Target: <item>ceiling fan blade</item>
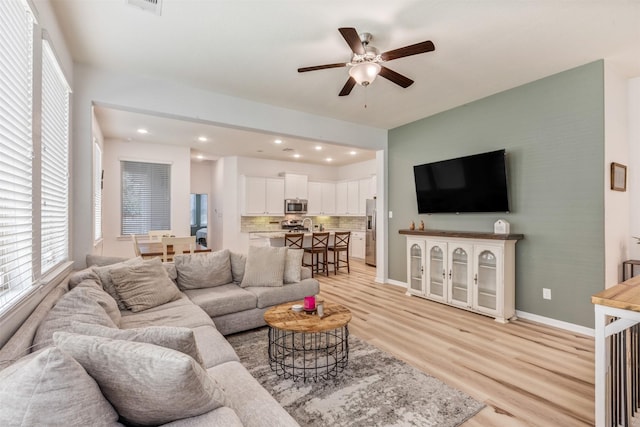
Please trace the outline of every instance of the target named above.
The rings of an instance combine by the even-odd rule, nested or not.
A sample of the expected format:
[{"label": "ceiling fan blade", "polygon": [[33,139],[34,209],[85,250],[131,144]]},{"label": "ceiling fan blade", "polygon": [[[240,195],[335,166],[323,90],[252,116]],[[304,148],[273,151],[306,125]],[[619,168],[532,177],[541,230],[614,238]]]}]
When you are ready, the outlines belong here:
[{"label": "ceiling fan blade", "polygon": [[400,58],[423,53],[424,53],[436,50],[434,44],[430,41],[425,41],[420,43],[419,43],[388,51],[381,54],[381,58],[385,61],[388,61]]},{"label": "ceiling fan blade", "polygon": [[298,72],[304,72],[333,68],[344,67],[348,64],[346,63],[333,63],[335,64],[330,64],[315,66],[298,68]]},{"label": "ceiling fan blade", "polygon": [[343,87],[339,94],[339,96],[345,96],[349,95],[356,83],[355,79],[353,77],[349,77],[349,78]]},{"label": "ceiling fan blade", "polygon": [[379,75],[404,88],[406,88],[415,82],[414,81],[388,68],[381,66],[381,71],[380,69]]},{"label": "ceiling fan blade", "polygon": [[349,27],[343,27],[338,29],[339,31],[347,43],[355,54],[363,55],[365,54],[365,50],[358,34],[355,28]]}]

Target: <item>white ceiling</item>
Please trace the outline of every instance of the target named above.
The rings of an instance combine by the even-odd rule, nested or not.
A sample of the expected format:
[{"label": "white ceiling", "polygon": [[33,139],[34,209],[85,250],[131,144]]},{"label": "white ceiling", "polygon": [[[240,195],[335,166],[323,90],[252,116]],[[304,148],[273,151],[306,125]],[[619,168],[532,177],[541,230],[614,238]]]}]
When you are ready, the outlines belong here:
[{"label": "white ceiling", "polygon": [[[640,77],[640,0],[348,0],[163,0],[161,16],[127,5],[125,0],[51,0],[75,61],[107,69],[179,81],[189,85],[237,97],[376,127],[390,129],[540,78],[603,58],[625,77]],[[297,72],[298,67],[350,61],[350,50],[337,29],[348,25],[374,36],[373,45],[384,51],[427,40],[434,41],[436,51],[387,62],[386,66],[416,81],[406,90],[380,77],[368,87],[356,87],[347,98],[337,96],[348,77],[346,67],[302,73]],[[125,121],[122,113],[103,109],[101,116],[104,134],[125,138],[117,123]],[[223,133],[226,138],[252,139],[249,133]],[[181,139],[193,138],[195,123],[185,129]]]}]

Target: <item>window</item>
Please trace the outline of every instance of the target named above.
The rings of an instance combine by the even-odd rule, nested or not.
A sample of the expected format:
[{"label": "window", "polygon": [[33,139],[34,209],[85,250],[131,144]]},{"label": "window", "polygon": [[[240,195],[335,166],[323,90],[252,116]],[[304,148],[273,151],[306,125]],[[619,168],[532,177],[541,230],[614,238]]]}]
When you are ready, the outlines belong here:
[{"label": "window", "polygon": [[99,241],[102,237],[102,178],[103,180],[102,171],[102,151],[99,143],[96,139],[94,142],[94,178],[93,187],[94,199],[93,197],[94,205],[94,241]]},{"label": "window", "polygon": [[55,268],[68,265],[69,249],[69,117],[70,89],[56,60],[52,46],[40,37],[45,31],[37,25],[26,0],[0,0],[0,313],[14,306],[41,283],[55,277]]},{"label": "window", "polygon": [[33,148],[32,134],[33,82],[33,29],[34,21],[23,2],[15,1],[0,1],[0,308],[7,306],[29,290],[34,281],[33,262],[32,166]]},{"label": "window", "polygon": [[121,235],[140,234],[147,234],[149,230],[164,230],[171,229],[170,218],[170,165],[130,161],[121,161]]},{"label": "window", "polygon": [[69,162],[69,87],[60,69],[53,52],[48,42],[43,41],[42,73],[41,158],[41,274],[46,273],[61,262],[68,260],[69,234],[68,226]]},{"label": "window", "polygon": [[208,194],[193,194],[193,192],[190,196],[190,207],[191,227],[196,228],[207,227],[207,221],[208,211],[207,204]]}]

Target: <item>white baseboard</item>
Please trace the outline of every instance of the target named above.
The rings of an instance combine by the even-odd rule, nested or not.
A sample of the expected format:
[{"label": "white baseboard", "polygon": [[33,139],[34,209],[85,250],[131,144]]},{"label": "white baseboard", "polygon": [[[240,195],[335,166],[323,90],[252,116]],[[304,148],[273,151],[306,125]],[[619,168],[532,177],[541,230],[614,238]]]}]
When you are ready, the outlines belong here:
[{"label": "white baseboard", "polygon": [[589,328],[567,322],[538,315],[517,310],[516,311],[516,316],[519,318],[532,321],[550,326],[587,336],[594,337],[596,331],[592,328]]},{"label": "white baseboard", "polygon": [[407,283],[391,279],[387,279],[386,282],[379,282],[381,283],[385,283],[393,285],[402,287],[406,289],[407,287]]}]

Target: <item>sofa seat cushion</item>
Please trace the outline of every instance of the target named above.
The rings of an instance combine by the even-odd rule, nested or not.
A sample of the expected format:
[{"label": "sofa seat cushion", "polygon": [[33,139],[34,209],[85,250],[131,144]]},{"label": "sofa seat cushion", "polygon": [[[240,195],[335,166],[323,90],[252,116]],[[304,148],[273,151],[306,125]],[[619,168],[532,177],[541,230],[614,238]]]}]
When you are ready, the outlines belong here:
[{"label": "sofa seat cushion", "polygon": [[184,418],[198,416],[224,405],[225,397],[222,387],[192,358],[178,351],[150,344],[74,334],[63,332],[54,333],[55,346],[68,353],[95,379],[103,393],[126,423],[137,425],[158,425]]},{"label": "sofa seat cushion", "polygon": [[257,308],[263,308],[272,306],[291,301],[301,300],[306,296],[319,294],[319,282],[315,279],[305,279],[298,283],[286,284],[281,287],[250,287],[245,289],[254,294],[257,299]]},{"label": "sofa seat cushion", "polygon": [[77,361],[56,347],[50,347],[42,351],[23,358],[0,372],[0,401],[2,405],[0,412],[0,426],[112,426],[119,425],[117,412],[105,398],[96,382]]},{"label": "sofa seat cushion", "polygon": [[224,405],[233,409],[240,419],[243,425],[247,427],[275,427],[300,426],[288,413],[257,381],[239,362],[229,362],[207,369],[208,374],[225,390],[226,401]]},{"label": "sofa seat cushion", "polygon": [[247,290],[240,288],[237,284],[229,283],[229,284],[218,286],[214,288],[186,290],[184,292],[194,303],[200,307],[211,317],[219,316],[230,313],[256,308],[257,299],[255,295]]},{"label": "sofa seat cushion", "polygon": [[38,327],[35,334],[33,342],[33,350],[36,351],[52,344],[52,339],[54,332],[68,330],[72,322],[77,321],[85,323],[102,325],[107,327],[116,328],[118,327],[107,313],[98,300],[101,296],[105,297],[103,301],[110,301],[115,304],[112,298],[103,291],[88,287],[78,286],[62,296],[48,313]]},{"label": "sofa seat cushion", "polygon": [[123,312],[120,327],[123,329],[140,328],[154,325],[157,326],[174,326],[192,328],[200,326],[211,326],[215,327],[210,317],[205,312],[183,295],[181,298],[175,301],[137,313],[127,311]]},{"label": "sofa seat cushion", "polygon": [[228,407],[221,407],[198,416],[183,419],[164,424],[159,427],[239,427],[243,427],[243,424],[234,411]]},{"label": "sofa seat cushion", "polygon": [[215,328],[211,326],[200,326],[192,330],[195,338],[196,343],[203,359],[203,367],[208,368],[230,361],[240,361],[234,349],[219,331]]}]

